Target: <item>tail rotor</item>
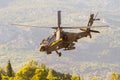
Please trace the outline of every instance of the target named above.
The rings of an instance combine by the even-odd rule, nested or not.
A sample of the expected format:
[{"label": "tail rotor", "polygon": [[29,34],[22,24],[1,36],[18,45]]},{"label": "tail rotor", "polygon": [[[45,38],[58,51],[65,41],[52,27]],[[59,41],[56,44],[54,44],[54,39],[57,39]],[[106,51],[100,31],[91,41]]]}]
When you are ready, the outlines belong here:
[{"label": "tail rotor", "polygon": [[[98,14],[98,11],[94,17],[94,14],[90,14],[90,16],[87,26],[92,26],[95,20],[96,21],[101,20],[98,18],[99,19],[96,18]],[[98,33],[99,33],[101,32],[94,30],[89,29],[91,28],[87,28],[86,32],[87,32],[89,37],[92,38],[91,32]]]}]

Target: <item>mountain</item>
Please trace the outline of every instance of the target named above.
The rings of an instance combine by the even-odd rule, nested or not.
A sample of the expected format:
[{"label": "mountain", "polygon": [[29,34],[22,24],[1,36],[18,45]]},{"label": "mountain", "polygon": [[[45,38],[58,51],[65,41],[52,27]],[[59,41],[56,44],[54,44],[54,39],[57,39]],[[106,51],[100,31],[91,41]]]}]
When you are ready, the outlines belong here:
[{"label": "mountain", "polygon": [[[11,61],[13,65],[16,70],[20,67],[27,61],[30,59],[34,59],[38,61],[40,63],[44,63],[50,67],[62,72],[69,72],[72,74],[79,74],[83,76],[87,76],[89,77],[93,75],[96,76],[101,76],[106,77],[105,75],[112,71],[119,72],[120,72],[120,65],[119,61],[120,61],[119,55],[120,49],[120,34],[119,36],[120,29],[119,24],[120,26],[120,7],[119,9],[120,1],[118,0],[100,0],[98,1],[94,0],[88,1],[90,0],[75,0],[77,1],[71,0],[59,0],[61,1],[55,0],[45,0],[47,1],[39,0],[22,0],[24,1],[18,0],[5,0],[7,1],[2,0],[0,4],[0,58],[0,62],[2,66],[6,64],[8,59],[11,59]],[[39,45],[43,38],[44,38],[50,35],[54,30],[35,28],[29,28],[11,25],[12,23],[24,24],[42,26],[56,26],[57,24],[57,15],[56,15],[58,10],[62,10],[62,26],[77,26],[86,25],[88,20],[89,14],[92,12],[99,12],[99,13],[98,17],[102,18],[100,23],[96,23],[96,25],[105,24],[107,24],[111,27],[107,28],[96,28],[102,33],[98,34],[93,34],[93,38],[92,39],[86,38],[80,39],[76,45],[76,49],[72,51],[63,51],[61,50],[63,54],[60,58],[53,52],[53,54],[49,55],[39,52]]]}]

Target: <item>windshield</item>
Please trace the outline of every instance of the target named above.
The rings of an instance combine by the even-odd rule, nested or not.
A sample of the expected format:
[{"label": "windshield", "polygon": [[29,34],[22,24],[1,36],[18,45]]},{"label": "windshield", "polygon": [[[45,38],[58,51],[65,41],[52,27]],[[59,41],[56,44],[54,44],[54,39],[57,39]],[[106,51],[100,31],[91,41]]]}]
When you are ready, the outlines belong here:
[{"label": "windshield", "polygon": [[55,42],[56,36],[55,35],[51,35],[53,36],[48,37],[47,41],[49,42],[50,45],[54,40]]},{"label": "windshield", "polygon": [[43,39],[42,42],[44,44],[50,44],[54,41],[56,40],[56,35],[54,33],[53,35],[48,37],[47,39]]}]

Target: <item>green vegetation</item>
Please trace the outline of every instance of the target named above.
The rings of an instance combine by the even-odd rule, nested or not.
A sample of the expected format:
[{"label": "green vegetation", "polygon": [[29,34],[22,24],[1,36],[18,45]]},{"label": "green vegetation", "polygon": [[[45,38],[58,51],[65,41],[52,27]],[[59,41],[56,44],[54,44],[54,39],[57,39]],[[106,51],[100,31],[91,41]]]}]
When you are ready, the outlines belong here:
[{"label": "green vegetation", "polygon": [[[67,74],[63,73],[57,72],[54,70],[47,67],[46,66],[45,64],[40,64],[40,65],[36,62],[32,60],[33,61],[30,61],[21,68],[15,73],[14,72],[12,68],[12,66],[10,62],[10,61],[9,59],[6,69],[6,71],[4,71],[0,66],[0,80],[86,80],[82,78],[78,75],[70,75],[68,72]],[[111,80],[120,80],[120,74],[117,74],[113,72],[112,74],[111,72],[110,79]],[[94,77],[90,80],[100,80],[96,77]]]},{"label": "green vegetation", "polygon": [[14,76],[14,74],[11,64],[9,59],[6,69],[7,71],[6,72],[7,76],[12,77]]},{"label": "green vegetation", "polygon": [[0,70],[0,80],[81,80],[79,76],[73,76],[69,74],[65,74],[58,72],[57,72],[54,70],[47,67],[45,66],[47,65],[43,64],[39,65],[37,62],[33,61],[33,60],[24,65],[24,66],[15,73],[14,72],[11,65],[10,61],[9,59],[6,69],[6,73],[1,67]]},{"label": "green vegetation", "polygon": [[2,80],[2,76],[0,72],[0,80]]},{"label": "green vegetation", "polygon": [[120,80],[120,74],[117,74],[113,72],[110,77],[111,80]]}]

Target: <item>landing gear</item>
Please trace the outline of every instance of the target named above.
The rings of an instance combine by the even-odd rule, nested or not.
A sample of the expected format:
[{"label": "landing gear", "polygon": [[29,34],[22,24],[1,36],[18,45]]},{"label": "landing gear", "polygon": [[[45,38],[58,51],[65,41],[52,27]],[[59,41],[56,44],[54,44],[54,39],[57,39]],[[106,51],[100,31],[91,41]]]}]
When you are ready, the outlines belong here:
[{"label": "landing gear", "polygon": [[55,52],[57,53],[60,58],[62,54],[62,53],[57,51]]}]

